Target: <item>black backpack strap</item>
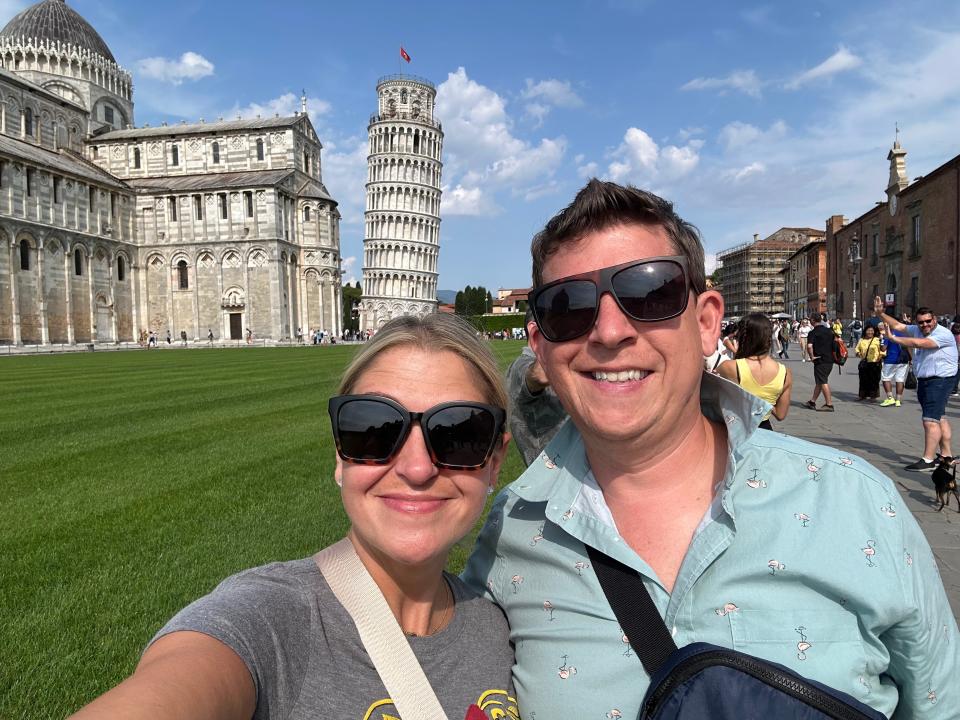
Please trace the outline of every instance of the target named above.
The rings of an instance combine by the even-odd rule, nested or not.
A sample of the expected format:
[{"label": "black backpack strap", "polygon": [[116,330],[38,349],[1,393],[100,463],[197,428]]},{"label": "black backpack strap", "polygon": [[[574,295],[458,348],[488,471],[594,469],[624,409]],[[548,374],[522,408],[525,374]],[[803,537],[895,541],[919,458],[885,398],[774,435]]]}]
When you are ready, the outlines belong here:
[{"label": "black backpack strap", "polygon": [[638,573],[634,570],[588,545],[586,548],[603,591],[621,627],[648,674],[652,676],[677,647],[672,636]]}]

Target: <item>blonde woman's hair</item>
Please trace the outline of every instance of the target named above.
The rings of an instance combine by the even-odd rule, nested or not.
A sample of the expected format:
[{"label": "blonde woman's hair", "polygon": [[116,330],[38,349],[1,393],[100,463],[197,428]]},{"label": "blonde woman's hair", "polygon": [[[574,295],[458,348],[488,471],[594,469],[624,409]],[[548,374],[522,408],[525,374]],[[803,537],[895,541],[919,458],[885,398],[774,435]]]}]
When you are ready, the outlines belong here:
[{"label": "blonde woman's hair", "polygon": [[447,314],[430,314],[422,317],[402,316],[389,321],[365,344],[345,370],[338,388],[338,394],[350,394],[378,354],[397,347],[414,347],[433,352],[447,351],[459,356],[475,370],[481,381],[481,390],[486,403],[508,410],[508,397],[499,367],[487,341],[478,337],[475,329],[459,317]]}]

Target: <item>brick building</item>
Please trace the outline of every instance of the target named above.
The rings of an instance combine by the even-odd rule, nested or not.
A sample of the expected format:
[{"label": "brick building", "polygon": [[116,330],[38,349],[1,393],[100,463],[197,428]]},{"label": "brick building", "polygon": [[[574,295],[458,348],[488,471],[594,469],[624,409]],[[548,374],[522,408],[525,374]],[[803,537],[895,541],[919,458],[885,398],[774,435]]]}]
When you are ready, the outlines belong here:
[{"label": "brick building", "polygon": [[750,312],[760,312],[770,314],[785,311],[785,291],[782,270],[788,258],[811,238],[823,237],[823,232],[812,228],[796,228],[784,227],[762,240],[755,234],[753,242],[745,243],[717,254],[721,292],[725,300],[725,317],[739,317]]},{"label": "brick building", "polygon": [[837,215],[827,221],[826,243],[828,258],[828,312],[845,317],[870,316],[873,297],[880,294],[890,307],[911,312],[920,306],[929,306],[938,314],[955,315],[960,307],[960,255],[957,244],[960,233],[960,154],[928,174],[909,181],[906,172],[906,153],[897,139],[889,153],[890,172],[886,202],[878,204],[850,222]]},{"label": "brick building", "polygon": [[827,255],[824,235],[820,234],[793,252],[788,258],[782,272],[784,283],[784,310],[798,320],[815,312],[827,312]]}]

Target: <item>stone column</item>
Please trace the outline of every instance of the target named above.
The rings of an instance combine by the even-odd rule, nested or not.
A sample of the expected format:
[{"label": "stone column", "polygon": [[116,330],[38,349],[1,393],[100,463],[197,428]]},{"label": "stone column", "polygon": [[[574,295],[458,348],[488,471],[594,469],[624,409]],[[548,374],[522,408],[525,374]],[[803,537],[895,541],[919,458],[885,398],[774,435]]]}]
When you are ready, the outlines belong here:
[{"label": "stone column", "polygon": [[47,305],[45,291],[44,255],[45,253],[43,240],[38,240],[37,253],[37,277],[38,299],[40,314],[41,336],[41,344],[45,345],[49,344],[49,336],[46,311]]},{"label": "stone column", "polygon": [[[167,305],[166,319],[167,329],[172,337],[175,325],[173,315],[173,301],[174,283],[178,282],[179,276],[174,270],[176,266],[173,265],[171,260],[169,263],[165,262],[168,277],[167,288],[166,307]],[[165,334],[162,339],[164,343],[166,339]],[[161,341],[158,337],[158,343]],[[160,334],[158,328],[158,336]]]},{"label": "stone column", "polygon": [[336,311],[335,323],[337,327],[337,332],[339,338],[343,331],[342,322],[343,315],[342,292],[342,280],[335,283],[334,289],[336,296],[335,313]]},{"label": "stone column", "polygon": [[336,280],[332,279],[329,284],[330,288],[331,325],[330,330],[331,334],[335,333],[338,325],[336,314],[337,307],[336,298]]},{"label": "stone column", "polygon": [[119,344],[117,324],[117,297],[114,279],[114,268],[115,258],[111,261],[108,256],[108,284],[110,295],[112,302],[111,325],[111,336],[115,344]]},{"label": "stone column", "polygon": [[223,270],[222,261],[215,259],[217,271],[218,305],[220,308],[221,326],[220,331],[220,337],[221,341],[227,339],[229,335],[229,315],[223,311],[223,281],[222,272]]},{"label": "stone column", "polygon": [[99,332],[93,332],[96,325],[96,310],[94,294],[94,251],[91,249],[87,257],[88,301],[88,312],[90,332],[90,342],[95,343],[98,338]]},{"label": "stone column", "polygon": [[298,269],[298,274],[296,280],[299,296],[301,300],[298,307],[298,312],[300,320],[300,326],[305,333],[312,329],[308,327],[308,310],[306,306],[306,299],[308,296],[306,290],[306,278],[302,269]]},{"label": "stone column", "polygon": [[10,259],[9,270],[9,276],[12,317],[13,345],[21,345],[20,322],[20,316],[18,302],[18,296],[16,290],[16,279],[15,268],[18,267],[16,252],[17,245],[14,233],[9,250]]},{"label": "stone column", "polygon": [[64,258],[65,286],[65,310],[67,318],[67,343],[71,345],[75,343],[75,336],[73,324],[72,309],[72,274],[71,262],[73,254],[71,251],[65,251]]}]

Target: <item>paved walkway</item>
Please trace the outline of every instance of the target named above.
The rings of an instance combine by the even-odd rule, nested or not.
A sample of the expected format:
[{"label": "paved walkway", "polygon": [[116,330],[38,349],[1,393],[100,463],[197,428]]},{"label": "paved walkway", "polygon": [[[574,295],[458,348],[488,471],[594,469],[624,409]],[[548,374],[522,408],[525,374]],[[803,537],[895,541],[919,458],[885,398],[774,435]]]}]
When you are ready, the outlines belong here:
[{"label": "paved walkway", "polygon": [[[937,512],[931,472],[911,472],[903,470],[903,466],[916,460],[922,450],[922,430],[916,392],[905,390],[902,407],[880,407],[875,403],[857,402],[857,358],[851,357],[840,375],[835,367],[830,379],[836,413],[815,412],[802,406],[813,395],[813,365],[794,359],[786,362],[795,376],[790,412],[783,423],[774,423],[776,429],[797,437],[851,452],[865,459],[894,480],[907,506],[914,514],[934,551],[955,616],[960,618],[960,516],[954,503],[950,511]],[[953,448],[955,454],[960,454],[960,398],[951,398],[947,411],[955,434]],[[790,351],[793,358],[800,356],[795,343]]]}]

